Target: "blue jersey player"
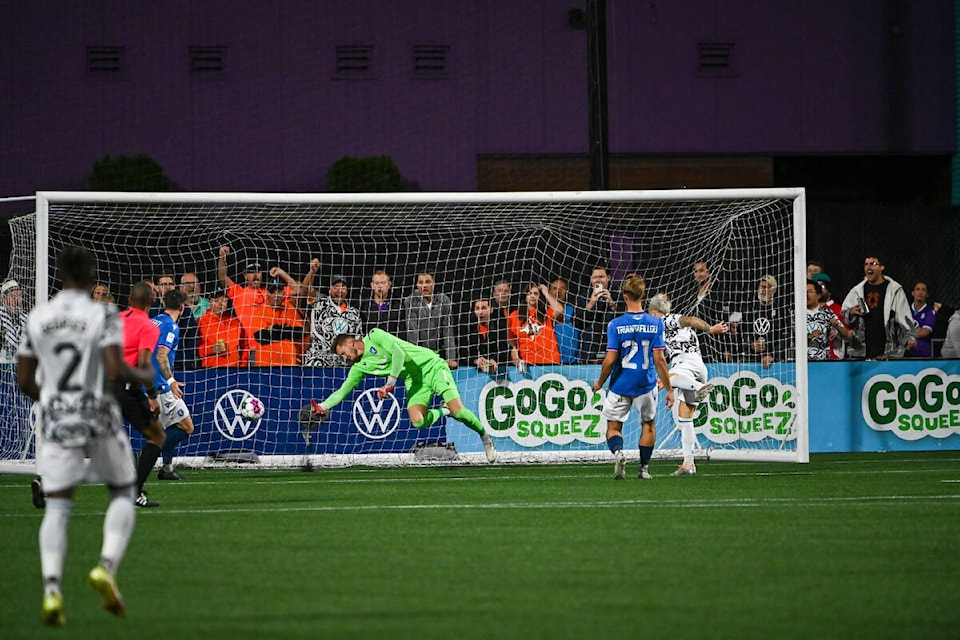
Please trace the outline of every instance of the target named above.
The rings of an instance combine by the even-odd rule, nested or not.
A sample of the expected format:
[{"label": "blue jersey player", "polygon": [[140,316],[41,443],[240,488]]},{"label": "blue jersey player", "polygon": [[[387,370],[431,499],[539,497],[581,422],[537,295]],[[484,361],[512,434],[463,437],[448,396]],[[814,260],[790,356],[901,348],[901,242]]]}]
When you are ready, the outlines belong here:
[{"label": "blue jersey player", "polygon": [[607,350],[600,374],[593,386],[594,391],[599,391],[610,377],[609,391],[605,398],[602,414],[607,420],[607,444],[615,459],[615,479],[624,479],[626,460],[623,451],[622,426],[633,406],[641,418],[642,428],[639,445],[641,463],[637,478],[652,479],[648,469],[656,439],[655,422],[658,375],[666,394],[666,407],[672,408],[674,397],[664,353],[665,347],[663,320],[642,311],[646,284],[642,277],[632,276],[623,283],[622,290],[628,312],[609,322],[607,329]]},{"label": "blue jersey player", "polygon": [[186,295],[177,288],[164,294],[163,300],[164,312],[156,316],[153,321],[160,329],[157,347],[154,351],[154,367],[157,372],[156,385],[160,407],[160,422],[167,436],[161,451],[162,466],[158,473],[159,480],[180,480],[181,478],[174,470],[172,464],[174,448],[194,432],[194,426],[191,415],[183,399],[182,384],[174,378],[173,366],[179,341],[179,318],[183,311]]}]

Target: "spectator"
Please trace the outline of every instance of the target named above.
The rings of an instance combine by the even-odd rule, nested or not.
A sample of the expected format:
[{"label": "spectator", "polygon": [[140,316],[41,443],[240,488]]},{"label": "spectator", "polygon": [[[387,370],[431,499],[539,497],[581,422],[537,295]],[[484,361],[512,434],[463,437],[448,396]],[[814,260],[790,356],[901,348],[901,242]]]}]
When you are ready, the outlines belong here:
[{"label": "spectator", "polygon": [[251,320],[250,363],[255,366],[296,366],[305,340],[304,316],[291,299],[288,293],[299,288],[299,284],[281,269],[275,266],[271,271],[273,278],[265,286],[267,305],[255,310]]},{"label": "spectator", "polygon": [[367,333],[374,328],[379,328],[399,338],[404,339],[403,321],[401,303],[391,297],[392,280],[386,271],[378,269],[372,275],[370,284],[371,295],[362,302],[360,307],[363,324]]},{"label": "spectator", "polygon": [[22,292],[19,284],[16,280],[7,279],[0,288],[0,295],[2,295],[2,305],[0,305],[0,350],[0,366],[12,366],[16,361],[16,355],[19,345],[22,331],[27,319],[27,314],[23,308]]},{"label": "spectator", "polygon": [[[680,309],[686,309],[687,315],[710,319],[712,321],[724,322],[728,320],[730,315],[730,306],[721,302],[724,298],[720,283],[715,276],[709,262],[705,260],[699,260],[693,263],[693,272],[694,286],[689,299],[674,307]],[[721,361],[725,345],[729,340],[728,335],[707,333],[703,337],[701,346],[702,350],[702,356],[705,361]]]},{"label": "spectator", "polygon": [[808,280],[812,280],[815,275],[823,273],[824,270],[821,262],[814,260],[810,260],[812,261],[808,261],[806,268],[806,276]]},{"label": "spectator", "polygon": [[580,343],[580,333],[575,324],[576,307],[567,301],[568,291],[568,283],[562,279],[556,279],[550,286],[550,293],[564,309],[563,321],[558,320],[554,328],[558,344],[561,364],[571,364],[579,361]]},{"label": "spectator", "polygon": [[489,299],[482,298],[474,301],[474,320],[470,322],[463,338],[466,346],[466,353],[465,364],[475,367],[479,371],[493,375],[504,372],[506,366],[511,360],[511,351],[507,335],[506,319],[499,314],[494,312]]},{"label": "spectator", "polygon": [[195,272],[187,272],[180,277],[180,289],[187,295],[187,300],[185,304],[186,308],[185,312],[195,318],[193,319],[199,319],[210,307],[210,302],[208,298],[204,297],[200,294],[200,285],[198,277]]},{"label": "spectator", "polygon": [[493,312],[501,314],[505,319],[508,318],[512,309],[512,287],[510,282],[505,279],[500,279],[493,283],[492,292]]},{"label": "spectator", "polygon": [[155,280],[155,298],[148,312],[149,316],[153,318],[164,312],[163,296],[168,292],[176,288],[176,281],[173,274],[165,273],[158,276]]},{"label": "spectator", "polygon": [[250,261],[246,263],[243,277],[244,281],[242,285],[238,284],[228,276],[226,258],[232,250],[229,246],[224,245],[219,248],[218,255],[217,274],[222,286],[233,303],[236,315],[246,330],[248,335],[252,335],[250,330],[251,320],[255,311],[266,305],[266,297],[263,285],[264,275],[259,263],[255,261]]},{"label": "spectator", "polygon": [[806,307],[807,357],[808,361],[830,360],[831,349],[830,344],[833,333],[837,333],[845,337],[849,337],[849,331],[831,309],[822,306],[823,286],[819,281],[809,280],[806,286]]},{"label": "spectator", "polygon": [[950,316],[947,327],[941,353],[941,357],[955,359],[960,358],[960,310],[957,310]]},{"label": "spectator", "polygon": [[208,313],[203,314],[197,321],[200,338],[198,352],[203,367],[245,366],[248,362],[248,340],[245,330],[233,311],[232,304],[224,289],[218,287],[209,298],[210,307]]},{"label": "spectator", "polygon": [[765,274],[759,279],[757,287],[757,304],[745,308],[742,313],[741,321],[735,329],[739,337],[739,354],[744,361],[760,362],[763,368],[768,368],[775,362],[786,359],[793,328],[789,301],[781,302],[777,301],[778,281],[772,274]]},{"label": "spectator", "polygon": [[881,359],[902,357],[908,342],[915,337],[914,321],[904,290],[898,282],[884,275],[885,266],[882,260],[875,256],[868,256],[864,263],[865,278],[850,290],[842,304],[842,311],[845,319],[854,332],[847,354],[853,358]]},{"label": "spectator", "polygon": [[335,275],[331,280],[327,295],[319,296],[310,310],[309,320],[310,324],[310,343],[303,358],[303,365],[308,366],[337,367],[351,366],[342,358],[330,350],[336,335],[345,334],[358,337],[362,332],[362,323],[360,310],[350,305],[347,300],[349,290],[346,278],[341,275]]},{"label": "spectator", "polygon": [[[511,312],[507,323],[509,339],[516,349],[517,355],[515,362],[519,367],[520,362],[530,364],[560,364],[560,355],[554,328],[555,319],[563,319],[564,309],[550,293],[548,285],[531,283],[527,286],[524,307]],[[543,299],[549,303],[549,310],[544,308]]]},{"label": "spectator", "polygon": [[111,295],[107,284],[102,282],[96,282],[91,291],[91,298],[99,302],[108,303],[108,300]]},{"label": "spectator", "polygon": [[819,283],[822,291],[820,298],[820,305],[834,313],[845,331],[841,332],[839,327],[831,334],[829,359],[834,360],[843,359],[845,355],[846,342],[852,335],[845,321],[842,313],[840,304],[833,300],[831,289],[831,280],[828,274],[822,272],[816,274],[812,277],[812,281]]},{"label": "spectator", "polygon": [[607,341],[606,330],[608,323],[622,313],[621,306],[616,296],[610,289],[611,280],[608,270],[602,266],[592,269],[590,280],[590,290],[581,303],[581,360],[586,363],[598,363],[603,361],[606,357],[607,352],[606,347]]},{"label": "spectator", "polygon": [[910,309],[914,322],[916,334],[915,341],[904,353],[904,357],[913,358],[929,358],[933,356],[932,341],[932,336],[936,320],[936,313],[933,307],[927,305],[928,295],[928,288],[926,282],[918,281],[912,291],[913,302]]},{"label": "spectator", "polygon": [[452,370],[458,366],[456,341],[452,321],[452,301],[446,294],[435,292],[435,278],[431,271],[422,271],[417,276],[416,291],[404,300],[403,309],[406,322],[407,341],[439,353]]}]

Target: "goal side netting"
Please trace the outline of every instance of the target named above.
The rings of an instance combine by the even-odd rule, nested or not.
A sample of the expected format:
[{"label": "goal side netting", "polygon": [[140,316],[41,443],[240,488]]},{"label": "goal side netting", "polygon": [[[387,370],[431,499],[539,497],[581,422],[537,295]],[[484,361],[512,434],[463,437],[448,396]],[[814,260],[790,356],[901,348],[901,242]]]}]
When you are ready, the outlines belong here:
[{"label": "goal side netting", "polygon": [[[698,335],[713,389],[694,415],[698,457],[807,461],[806,369],[804,309],[804,197],[802,188],[562,193],[250,194],[40,192],[35,213],[10,221],[14,245],[9,278],[18,281],[26,309],[58,292],[55,258],[65,245],[82,245],[97,254],[101,282],[122,309],[136,281],[199,283],[190,290],[192,323],[181,319],[181,342],[174,367],[197,429],[176,451],[176,465],[220,465],[255,461],[265,465],[468,464],[485,462],[480,437],[457,420],[445,418],[418,430],[406,413],[407,395],[402,383],[384,400],[375,393],[383,378],[366,377],[322,425],[310,419],[308,401],[328,397],[347,377],[347,363],[328,350],[329,340],[338,333],[364,334],[379,325],[434,349],[449,362],[462,400],[493,436],[502,462],[609,461],[601,396],[590,388],[599,373],[606,338],[595,330],[610,317],[590,312],[593,274],[608,275],[605,285],[615,298],[628,274],[643,275],[649,295],[668,292],[675,312],[697,316],[711,324],[736,321],[737,335]],[[0,461],[33,460],[32,417],[29,402],[16,390],[14,367],[3,364]],[[478,370],[477,303],[515,318],[502,323],[509,340],[496,369]],[[772,363],[755,351],[753,331],[768,320],[751,315],[758,302],[758,282],[775,280],[776,315],[765,336]],[[658,408],[656,457],[677,457],[681,446],[675,411],[667,410],[661,397]],[[237,314],[243,339],[233,340],[219,313],[216,322],[200,322],[225,292]],[[380,270],[390,276],[390,307],[371,305],[373,281]],[[563,319],[554,318],[545,292],[531,305],[530,288],[555,294],[564,284]],[[636,457],[641,424],[632,415],[623,428],[628,454]],[[262,419],[249,421],[240,414],[244,398],[253,395],[267,407]],[[238,360],[223,367],[210,354],[216,344],[237,351]],[[703,298],[695,277],[695,264],[706,265],[713,283]],[[495,284],[510,284],[506,314],[496,305]],[[265,288],[243,286],[251,270],[262,270]],[[517,346],[528,356],[521,365],[508,347]],[[423,274],[430,274],[434,291],[423,289]],[[134,431],[134,449],[143,444]]]}]

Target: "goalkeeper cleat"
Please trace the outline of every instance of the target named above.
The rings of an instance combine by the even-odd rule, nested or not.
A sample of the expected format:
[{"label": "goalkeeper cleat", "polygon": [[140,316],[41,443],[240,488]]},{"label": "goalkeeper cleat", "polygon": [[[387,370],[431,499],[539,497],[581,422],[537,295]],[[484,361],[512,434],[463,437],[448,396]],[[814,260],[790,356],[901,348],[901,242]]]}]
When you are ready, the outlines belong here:
[{"label": "goalkeeper cleat", "polygon": [[135,500],[134,503],[136,507],[146,508],[157,507],[160,505],[157,503],[148,499],[146,492],[141,490]]},{"label": "goalkeeper cleat", "polygon": [[489,463],[494,463],[497,459],[497,452],[491,436],[485,431],[481,436],[486,456]]},{"label": "goalkeeper cleat", "polygon": [[45,496],[42,487],[42,482],[39,477],[32,480],[31,484],[32,498],[32,503],[37,509],[41,509],[45,508],[46,504]]},{"label": "goalkeeper cleat", "polygon": [[707,399],[709,395],[716,386],[710,383],[706,383],[698,388],[696,392],[696,400],[698,403],[703,401]]},{"label": "goalkeeper cleat", "polygon": [[641,466],[639,470],[637,475],[638,479],[647,480],[654,478],[649,472],[647,466]]},{"label": "goalkeeper cleat", "polygon": [[42,606],[42,623],[46,626],[65,626],[65,621],[64,608],[62,594],[55,592],[49,592],[44,595]]},{"label": "goalkeeper cleat", "polygon": [[621,480],[625,478],[626,458],[622,450],[615,452],[615,467],[614,480]]},{"label": "goalkeeper cleat", "polygon": [[114,576],[109,573],[103,566],[98,566],[92,569],[88,577],[91,587],[101,595],[103,608],[119,617],[125,614],[126,608],[119,591]]},{"label": "goalkeeper cleat", "polygon": [[670,475],[674,477],[685,476],[692,476],[696,474],[696,469],[695,465],[687,466],[681,465]]}]

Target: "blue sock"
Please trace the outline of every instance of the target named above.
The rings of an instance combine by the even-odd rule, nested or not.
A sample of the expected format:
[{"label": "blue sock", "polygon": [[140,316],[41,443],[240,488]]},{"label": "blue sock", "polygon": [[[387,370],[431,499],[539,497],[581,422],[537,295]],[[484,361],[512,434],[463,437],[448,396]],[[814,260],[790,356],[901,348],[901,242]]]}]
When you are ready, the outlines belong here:
[{"label": "blue sock", "polygon": [[608,447],[612,453],[622,450],[623,446],[623,439],[622,435],[616,435],[607,439],[607,443]]},{"label": "blue sock", "polygon": [[639,448],[640,454],[641,466],[647,466],[651,460],[654,447],[650,446],[644,446],[640,445]]},{"label": "blue sock", "polygon": [[168,465],[172,464],[173,455],[173,451],[179,443],[188,437],[187,432],[177,426],[172,426],[165,429],[166,439],[163,447],[161,451],[162,455],[162,461],[164,465]]}]

